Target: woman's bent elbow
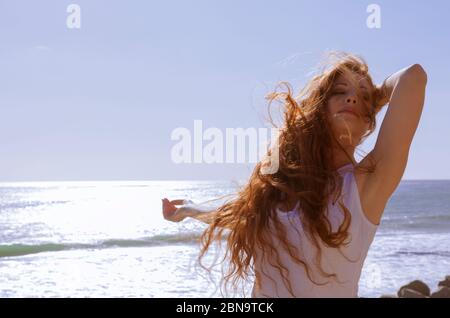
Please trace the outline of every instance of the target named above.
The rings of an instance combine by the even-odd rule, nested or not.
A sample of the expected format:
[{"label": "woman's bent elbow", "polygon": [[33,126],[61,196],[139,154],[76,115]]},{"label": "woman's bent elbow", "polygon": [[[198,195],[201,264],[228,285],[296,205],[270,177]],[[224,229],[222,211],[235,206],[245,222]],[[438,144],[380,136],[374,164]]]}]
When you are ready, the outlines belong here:
[{"label": "woman's bent elbow", "polygon": [[408,72],[409,76],[417,82],[421,84],[426,85],[427,83],[427,74],[424,68],[419,64],[413,64],[410,68],[409,66]]}]

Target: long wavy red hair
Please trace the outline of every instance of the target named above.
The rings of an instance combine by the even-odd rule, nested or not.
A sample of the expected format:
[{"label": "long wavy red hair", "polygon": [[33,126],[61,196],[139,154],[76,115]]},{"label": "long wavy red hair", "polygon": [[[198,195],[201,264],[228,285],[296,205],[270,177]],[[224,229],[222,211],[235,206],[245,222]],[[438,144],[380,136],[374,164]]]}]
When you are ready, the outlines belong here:
[{"label": "long wavy red hair", "polygon": [[[230,283],[236,291],[240,282],[247,282],[255,276],[258,281],[260,273],[254,271],[254,263],[257,251],[277,261],[277,266],[284,283],[293,296],[293,291],[288,275],[288,271],[281,261],[268,229],[269,223],[273,224],[279,241],[295,262],[303,266],[311,280],[309,265],[300,257],[296,247],[288,241],[282,225],[276,216],[275,209],[281,204],[288,207],[298,202],[304,228],[310,233],[314,244],[318,249],[317,260],[321,252],[318,239],[328,247],[337,248],[347,243],[351,214],[341,201],[338,202],[345,217],[337,232],[333,232],[325,213],[330,199],[336,200],[341,196],[342,179],[333,165],[333,144],[341,145],[332,132],[326,114],[326,105],[332,85],[339,75],[349,71],[357,73],[367,79],[374,89],[364,115],[370,124],[369,129],[360,142],[373,132],[376,126],[376,114],[378,110],[376,103],[378,93],[369,74],[366,62],[360,57],[348,53],[332,52],[318,74],[314,76],[300,92],[297,97],[293,97],[291,86],[284,81],[280,84],[286,91],[268,93],[269,106],[275,100],[280,101],[283,106],[283,125],[279,129],[279,170],[273,174],[262,174],[263,161],[256,164],[247,184],[240,189],[234,199],[225,203],[217,209],[213,220],[200,237],[201,247],[199,262],[202,267],[209,270],[213,267],[203,265],[203,260],[212,243],[226,241],[226,250],[221,263],[225,270],[222,282],[227,287]],[[341,149],[355,165],[354,157],[341,146]],[[327,273],[320,269],[325,277],[335,277],[335,273]],[[364,171],[370,174],[374,169],[374,165]],[[266,155],[271,156],[270,148]]]}]

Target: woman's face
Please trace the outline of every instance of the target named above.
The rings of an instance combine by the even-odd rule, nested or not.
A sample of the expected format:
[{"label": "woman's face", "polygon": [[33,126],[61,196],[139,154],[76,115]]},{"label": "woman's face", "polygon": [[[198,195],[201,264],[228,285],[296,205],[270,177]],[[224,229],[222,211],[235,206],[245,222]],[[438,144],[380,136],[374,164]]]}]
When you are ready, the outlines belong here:
[{"label": "woman's face", "polygon": [[366,78],[354,73],[349,73],[338,76],[332,86],[330,95],[327,102],[327,115],[332,129],[335,136],[342,146],[350,146],[355,147],[360,143],[362,136],[370,129],[370,117],[368,117],[368,111],[372,104],[372,98],[373,88],[370,83]]}]

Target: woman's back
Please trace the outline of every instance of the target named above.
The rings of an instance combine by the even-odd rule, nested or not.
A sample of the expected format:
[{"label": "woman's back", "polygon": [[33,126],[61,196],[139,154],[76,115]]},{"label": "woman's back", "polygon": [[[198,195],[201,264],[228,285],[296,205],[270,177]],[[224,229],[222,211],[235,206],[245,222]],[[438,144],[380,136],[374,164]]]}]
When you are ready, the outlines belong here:
[{"label": "woman's back", "polygon": [[[348,229],[349,237],[349,244],[341,246],[339,249],[326,247],[319,238],[318,242],[321,248],[320,267],[316,263],[317,249],[302,225],[298,217],[299,209],[294,209],[288,212],[284,212],[278,209],[277,214],[281,222],[285,227],[287,238],[293,246],[298,247],[297,252],[300,259],[306,261],[312,279],[317,283],[322,285],[317,285],[309,279],[304,266],[297,263],[281,245],[276,236],[272,235],[275,247],[280,246],[277,250],[279,254],[279,261],[266,254],[263,261],[261,253],[257,253],[255,261],[255,269],[257,276],[251,296],[253,297],[358,297],[358,283],[365,258],[376,231],[378,227],[367,219],[362,209],[357,185],[352,164],[348,164],[337,170],[343,176],[342,201],[351,213],[351,223]],[[337,201],[334,205],[330,197],[327,215],[334,233],[345,218]],[[277,266],[281,262],[288,270],[287,275],[294,295],[291,294],[282,277]],[[336,278],[323,276],[319,268],[330,274],[336,273]]]}]

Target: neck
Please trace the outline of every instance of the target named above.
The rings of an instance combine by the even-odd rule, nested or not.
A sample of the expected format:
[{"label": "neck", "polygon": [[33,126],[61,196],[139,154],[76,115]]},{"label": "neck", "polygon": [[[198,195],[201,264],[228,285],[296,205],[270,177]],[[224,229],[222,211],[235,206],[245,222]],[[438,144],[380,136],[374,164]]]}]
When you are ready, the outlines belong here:
[{"label": "neck", "polygon": [[354,156],[354,152],[355,148],[353,147],[347,147],[349,148],[344,148],[346,152],[350,155],[350,158],[343,152],[341,148],[335,149],[335,153],[333,161],[333,168],[337,170],[339,168],[350,163],[355,162]]}]

